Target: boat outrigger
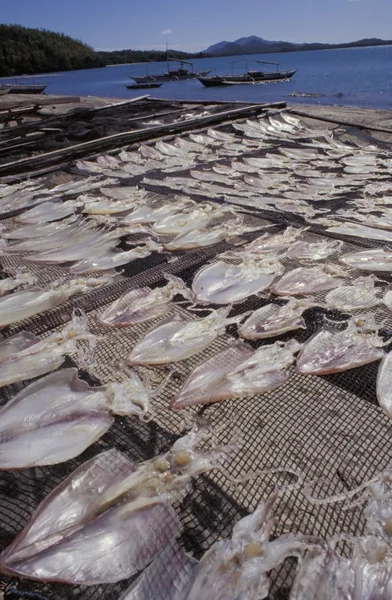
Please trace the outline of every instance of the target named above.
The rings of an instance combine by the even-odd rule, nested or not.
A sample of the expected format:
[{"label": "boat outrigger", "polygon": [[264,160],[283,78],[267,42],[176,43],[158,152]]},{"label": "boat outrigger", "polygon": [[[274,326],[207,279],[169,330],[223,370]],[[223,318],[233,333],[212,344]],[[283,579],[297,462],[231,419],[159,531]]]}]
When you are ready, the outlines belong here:
[{"label": "boat outrigger", "polygon": [[162,86],[162,83],[158,82],[144,82],[142,83],[137,83],[125,85],[126,89],[145,89],[158,88]]},{"label": "boat outrigger", "polygon": [[[180,63],[178,69],[170,69],[168,63],[167,70],[164,74],[159,74],[151,75],[147,74],[144,76],[129,76],[137,83],[158,82],[173,81],[184,80],[203,77],[207,76],[211,71],[212,69],[198,72],[194,72],[193,67],[193,63],[182,60],[168,59],[168,62],[175,62]],[[187,69],[184,65],[190,65],[192,69]]]},{"label": "boat outrigger", "polygon": [[222,86],[244,84],[256,84],[280,81],[288,81],[297,71],[297,69],[288,71],[278,71],[279,63],[267,61],[254,61],[254,62],[263,64],[276,65],[276,71],[246,70],[246,73],[222,75],[215,75],[208,77],[202,76],[197,78],[205,87],[214,86]]}]

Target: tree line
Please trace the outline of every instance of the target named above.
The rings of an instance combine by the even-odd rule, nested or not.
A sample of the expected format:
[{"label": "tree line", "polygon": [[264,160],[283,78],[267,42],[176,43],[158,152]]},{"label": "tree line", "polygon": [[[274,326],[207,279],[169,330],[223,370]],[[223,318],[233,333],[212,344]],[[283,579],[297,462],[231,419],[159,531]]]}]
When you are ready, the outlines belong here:
[{"label": "tree line", "polygon": [[146,51],[124,50],[107,52],[96,51],[91,47],[62,33],[57,33],[43,29],[26,28],[19,25],[0,25],[0,76],[4,77],[22,75],[103,67],[107,65],[138,62],[161,61],[166,60],[168,56],[174,59],[185,59],[203,57],[203,54],[191,54],[170,50],[166,53],[162,51]]}]

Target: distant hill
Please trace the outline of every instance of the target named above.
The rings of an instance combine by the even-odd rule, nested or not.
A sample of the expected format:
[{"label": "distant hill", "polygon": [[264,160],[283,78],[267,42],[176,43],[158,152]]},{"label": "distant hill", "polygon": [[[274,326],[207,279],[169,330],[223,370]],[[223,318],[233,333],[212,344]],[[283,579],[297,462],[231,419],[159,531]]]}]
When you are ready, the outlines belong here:
[{"label": "distant hill", "polygon": [[102,59],[91,47],[66,35],[41,29],[26,28],[18,25],[0,25],[0,76],[7,76],[45,72],[60,71],[104,66]]},{"label": "distant hill", "polygon": [[357,47],[387,45],[392,45],[392,40],[383,40],[375,38],[365,39],[353,42],[338,44],[308,43],[295,43],[280,41],[269,41],[257,36],[254,35],[240,38],[232,42],[223,41],[210,46],[203,53],[214,56],[229,56],[253,54],[315,50],[328,49]]}]

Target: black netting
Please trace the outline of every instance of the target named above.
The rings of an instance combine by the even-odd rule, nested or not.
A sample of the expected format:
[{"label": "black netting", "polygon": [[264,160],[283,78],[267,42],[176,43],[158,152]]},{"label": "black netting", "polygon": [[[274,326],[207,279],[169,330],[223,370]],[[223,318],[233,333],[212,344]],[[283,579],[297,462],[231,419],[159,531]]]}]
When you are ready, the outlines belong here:
[{"label": "black netting", "polygon": [[[77,467],[100,452],[115,447],[135,462],[140,462],[167,450],[189,426],[190,418],[197,418],[210,423],[221,444],[238,443],[238,450],[225,462],[223,471],[215,470],[192,479],[187,495],[174,506],[184,527],[179,543],[198,559],[219,538],[230,536],[234,523],[253,510],[274,488],[295,483],[299,474],[307,482],[313,482],[311,492],[314,497],[324,497],[355,489],[387,466],[392,456],[392,426],[377,404],[376,389],[378,362],[332,375],[318,376],[298,374],[290,367],[291,377],[283,386],[260,395],[173,412],[169,407],[170,400],[177,394],[190,372],[198,365],[225,349],[238,337],[236,325],[232,325],[204,351],[174,365],[152,368],[136,367],[138,374],[149,380],[155,390],[171,371],[169,382],[153,399],[154,419],[146,424],[133,417],[117,417],[111,429],[81,455],[60,465],[0,474],[0,548],[6,547],[23,528],[32,512],[48,493]],[[204,248],[169,256],[155,253],[118,269],[116,278],[108,285],[71,298],[67,302],[35,316],[3,328],[5,338],[25,329],[43,338],[69,321],[75,308],[87,312],[91,329],[100,336],[96,352],[96,365],[93,372],[80,371],[80,376],[94,386],[119,378],[118,361],[126,359],[136,342],[165,317],[129,328],[111,329],[100,324],[97,317],[124,292],[144,286],[161,287],[166,284],[164,273],[180,276],[189,287],[198,269],[227,250],[238,248],[259,236],[267,225],[270,233],[282,232],[287,225],[309,228],[300,237],[307,241],[317,241],[330,237],[344,240],[340,254],[383,245],[379,242],[329,233],[321,226],[308,224],[302,216],[284,212],[273,212],[245,205],[244,224],[259,229]],[[290,532],[298,532],[330,538],[338,533],[363,534],[365,522],[362,505],[348,509],[343,503],[320,505],[310,502],[299,488],[283,492],[276,507],[274,536]],[[32,582],[15,578],[2,578],[5,599],[44,600],[116,600],[131,582],[88,587]],[[280,340],[296,339],[302,344],[327,323],[342,330],[349,316],[324,307],[326,292],[314,295],[318,305],[304,312],[306,328],[263,340],[247,342],[255,348]],[[287,599],[296,571],[296,560],[289,560],[271,574],[271,599]],[[60,278],[71,279],[69,266],[35,266],[41,285],[48,284]],[[369,311],[374,316],[384,340],[388,343],[392,336],[392,314],[383,304]],[[282,147],[294,147],[299,140],[269,140],[262,147],[246,148],[241,156],[261,157]],[[285,301],[273,295],[269,297],[253,296],[233,307],[231,315],[252,311],[270,302],[281,304]],[[334,198],[308,202],[315,208],[344,209],[359,190],[335,194]],[[195,314],[179,295],[174,301],[171,313],[190,319],[204,318],[211,306]],[[142,184],[147,188],[160,193],[163,200],[174,197],[170,188],[160,184],[168,173],[156,174],[156,184]],[[20,256],[0,256],[3,279],[20,265]],[[24,381],[0,389],[1,407],[29,382]],[[231,202],[230,197],[211,197],[196,190],[189,195],[196,201]],[[305,265],[299,261],[281,258],[286,271]],[[350,283],[362,273],[352,269],[343,276]],[[205,157],[196,168],[209,169],[213,158]],[[141,184],[143,176],[122,180],[121,184]],[[391,273],[379,273],[381,280],[392,282]],[[67,357],[61,368],[74,365],[73,359]],[[223,157],[216,163],[228,166],[230,158]],[[189,168],[174,174],[189,177]],[[240,135],[227,124],[222,130]],[[267,475],[255,476],[259,470],[271,470]],[[123,249],[129,248],[125,242],[136,238],[128,238],[120,244]],[[328,262],[337,263],[337,255],[331,255]],[[312,141],[308,134],[300,142]],[[2,221],[8,227],[14,226],[11,221]]]}]

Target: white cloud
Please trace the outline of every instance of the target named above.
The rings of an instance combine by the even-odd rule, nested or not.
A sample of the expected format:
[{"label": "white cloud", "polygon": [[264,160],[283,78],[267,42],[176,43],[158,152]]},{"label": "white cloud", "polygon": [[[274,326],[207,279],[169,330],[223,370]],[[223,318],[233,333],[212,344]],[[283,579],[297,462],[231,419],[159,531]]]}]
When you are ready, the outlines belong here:
[{"label": "white cloud", "polygon": [[166,29],[162,31],[161,34],[162,35],[168,35],[172,33],[172,30],[170,29]]}]

